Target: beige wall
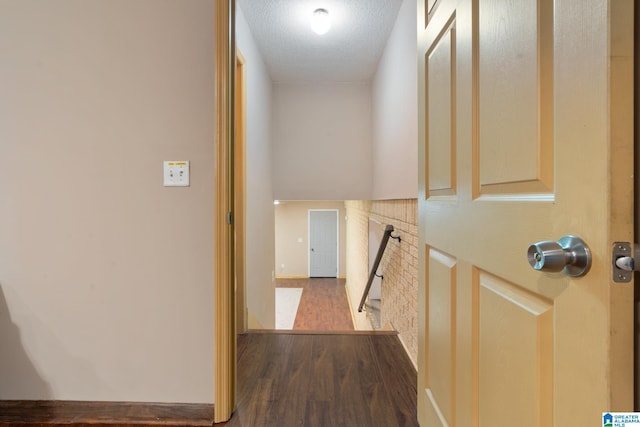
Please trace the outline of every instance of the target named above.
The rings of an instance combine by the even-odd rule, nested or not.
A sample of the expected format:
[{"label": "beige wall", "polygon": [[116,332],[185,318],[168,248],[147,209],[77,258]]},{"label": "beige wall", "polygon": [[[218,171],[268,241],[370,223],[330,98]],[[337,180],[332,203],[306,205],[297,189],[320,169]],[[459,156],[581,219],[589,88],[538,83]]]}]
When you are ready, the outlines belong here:
[{"label": "beige wall", "polygon": [[275,261],[274,214],[272,180],[272,159],[271,118],[272,86],[269,74],[241,10],[238,6],[236,25],[237,45],[245,59],[246,97],[246,258],[246,304],[249,311],[250,325],[255,328],[275,328],[275,285],[272,281]]},{"label": "beige wall", "polygon": [[[213,155],[214,125],[213,2],[206,0],[179,2],[172,0],[0,0],[0,248],[0,399],[59,399],[187,402],[213,403]],[[162,187],[162,160],[191,160],[191,187],[185,188]]]},{"label": "beige wall", "polygon": [[368,232],[369,217],[384,225],[391,224],[394,228],[393,236],[401,236],[401,243],[390,239],[378,270],[384,277],[382,281],[381,314],[381,326],[390,326],[397,331],[410,357],[415,365],[417,361],[418,348],[417,335],[418,294],[417,249],[418,242],[417,217],[417,199],[411,199],[381,201],[345,201],[347,209],[348,260],[347,265],[347,290],[351,303],[358,329],[371,329],[364,313],[358,313],[357,308],[369,275],[368,266]]},{"label": "beige wall", "polygon": [[371,86],[367,83],[304,84],[276,83],[274,87],[273,104],[273,144],[274,198],[282,200],[333,200],[366,199],[371,197],[372,168],[371,117]]},{"label": "beige wall", "polygon": [[339,276],[344,277],[346,273],[346,225],[345,221],[346,209],[343,201],[283,201],[275,208],[276,258],[276,277],[308,277],[309,268],[308,259],[308,210],[313,209],[338,209],[339,245]]},{"label": "beige wall", "polygon": [[394,28],[390,36],[374,77],[372,85],[373,100],[372,115],[373,164],[372,173],[373,181],[372,198],[377,200],[384,199],[404,199],[417,197],[418,189],[417,137],[418,125],[417,100],[417,61],[416,4],[415,0],[403,0]]}]

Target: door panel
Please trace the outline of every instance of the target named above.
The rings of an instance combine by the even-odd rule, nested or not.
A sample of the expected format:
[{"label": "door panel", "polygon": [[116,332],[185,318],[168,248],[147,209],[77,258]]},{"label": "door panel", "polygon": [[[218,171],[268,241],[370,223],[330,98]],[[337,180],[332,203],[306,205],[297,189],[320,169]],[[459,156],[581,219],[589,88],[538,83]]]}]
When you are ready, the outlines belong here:
[{"label": "door panel", "polygon": [[[479,288],[474,302],[475,310],[478,314],[472,329],[478,331],[478,377],[479,416],[480,425],[491,425],[493,421],[505,415],[522,418],[518,422],[518,426],[547,426],[552,424],[553,373],[552,369],[553,353],[553,307],[549,302],[525,291],[521,287],[476,269],[474,276],[475,280],[473,286]],[[504,402],[509,402],[509,408],[504,408]]]},{"label": "door panel", "polygon": [[451,19],[443,29],[427,55],[426,64],[427,70],[428,112],[427,119],[428,141],[439,141],[439,144],[428,144],[428,178],[430,195],[450,195],[455,193],[456,181],[456,155],[455,130],[453,126],[455,122],[455,100],[453,96],[455,92],[455,20]]},{"label": "door panel", "polygon": [[[628,0],[576,2],[562,1],[439,0],[435,5],[419,0],[418,45],[419,70],[420,166],[419,225],[420,232],[419,419],[424,426],[490,426],[507,419],[512,426],[596,425],[603,411],[632,410],[633,285],[612,283],[610,254],[612,242],[632,240],[632,73],[633,2]],[[527,246],[540,240],[557,240],[568,233],[583,237],[593,253],[593,265],[586,276],[579,278],[535,271],[527,264]]]},{"label": "door panel", "polygon": [[553,192],[553,123],[552,72],[553,31],[552,0],[505,3],[501,0],[483,1],[478,4],[479,21],[474,32],[479,45],[473,77],[479,81],[477,92],[479,99],[478,111],[479,117],[477,141],[480,194],[546,192]]},{"label": "door panel", "polygon": [[430,286],[428,309],[428,324],[429,330],[427,342],[428,347],[435,350],[430,352],[427,362],[427,371],[430,387],[430,402],[434,410],[441,414],[449,424],[454,417],[455,368],[456,308],[456,271],[457,263],[455,259],[434,249],[429,249],[428,274]]}]

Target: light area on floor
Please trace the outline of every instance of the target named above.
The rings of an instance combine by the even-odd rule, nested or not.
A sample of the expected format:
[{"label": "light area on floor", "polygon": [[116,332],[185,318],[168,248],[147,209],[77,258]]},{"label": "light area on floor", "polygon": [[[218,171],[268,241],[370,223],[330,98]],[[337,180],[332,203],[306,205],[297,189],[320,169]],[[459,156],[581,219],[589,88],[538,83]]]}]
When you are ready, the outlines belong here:
[{"label": "light area on floor", "polygon": [[276,310],[275,321],[276,325],[276,329],[293,329],[294,324],[298,308],[302,294],[303,288],[275,288],[276,301],[275,304]]}]

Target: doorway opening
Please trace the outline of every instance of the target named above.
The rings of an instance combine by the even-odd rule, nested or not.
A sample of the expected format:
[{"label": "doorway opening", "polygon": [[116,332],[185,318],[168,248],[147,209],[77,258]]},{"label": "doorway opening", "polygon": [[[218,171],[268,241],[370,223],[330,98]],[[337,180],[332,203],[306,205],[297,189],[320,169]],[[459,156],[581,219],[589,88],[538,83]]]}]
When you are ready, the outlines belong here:
[{"label": "doorway opening", "polygon": [[344,201],[280,201],[275,207],[275,247],[276,329],[285,329],[327,331],[354,330],[354,324],[351,312],[351,306],[346,289],[346,211]]}]

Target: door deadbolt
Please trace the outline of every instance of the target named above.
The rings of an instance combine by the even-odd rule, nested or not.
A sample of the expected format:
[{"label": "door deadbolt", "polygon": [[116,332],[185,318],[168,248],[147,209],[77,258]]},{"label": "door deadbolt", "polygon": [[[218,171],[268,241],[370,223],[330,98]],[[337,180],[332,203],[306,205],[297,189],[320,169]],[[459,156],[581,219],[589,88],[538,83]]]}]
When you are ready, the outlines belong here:
[{"label": "door deadbolt", "polygon": [[543,241],[535,243],[529,246],[528,251],[528,263],[536,270],[548,272],[557,272],[561,271],[568,276],[573,277],[579,277],[584,275],[588,272],[591,265],[591,253],[587,245],[578,237],[569,235],[563,237],[557,241]]}]

